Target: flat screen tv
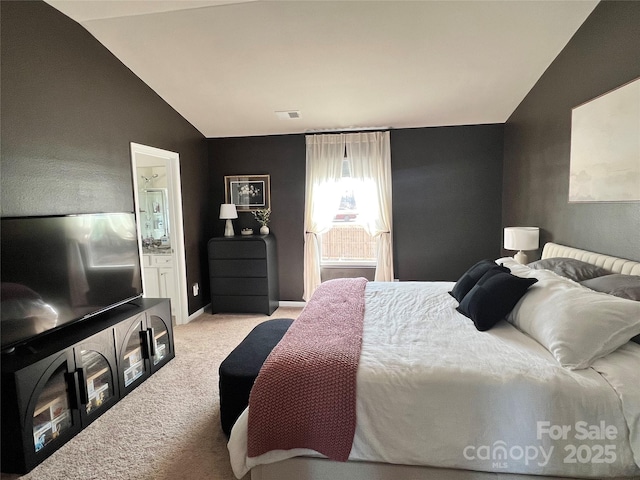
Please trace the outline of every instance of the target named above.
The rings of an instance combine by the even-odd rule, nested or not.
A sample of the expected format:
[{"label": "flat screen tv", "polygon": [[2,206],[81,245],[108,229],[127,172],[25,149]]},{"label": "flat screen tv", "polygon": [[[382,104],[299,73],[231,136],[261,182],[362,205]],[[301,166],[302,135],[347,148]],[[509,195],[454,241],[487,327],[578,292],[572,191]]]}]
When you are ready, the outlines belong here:
[{"label": "flat screen tv", "polygon": [[135,217],[132,212],[38,217],[2,218],[0,234],[1,240],[1,307],[0,335],[2,352],[10,351],[16,346],[29,340],[135,299],[142,295],[141,273]]}]

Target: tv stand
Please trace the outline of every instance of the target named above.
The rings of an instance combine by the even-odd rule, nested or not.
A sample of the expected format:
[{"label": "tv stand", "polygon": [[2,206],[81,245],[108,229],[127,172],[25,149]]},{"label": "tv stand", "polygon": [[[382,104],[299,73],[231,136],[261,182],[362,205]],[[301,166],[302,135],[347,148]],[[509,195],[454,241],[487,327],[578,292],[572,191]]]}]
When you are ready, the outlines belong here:
[{"label": "tv stand", "polygon": [[10,351],[2,352],[2,399],[1,410],[2,426],[1,459],[2,473],[27,473],[49,456],[174,357],[174,343],[169,300],[141,298],[65,327],[17,346]]}]

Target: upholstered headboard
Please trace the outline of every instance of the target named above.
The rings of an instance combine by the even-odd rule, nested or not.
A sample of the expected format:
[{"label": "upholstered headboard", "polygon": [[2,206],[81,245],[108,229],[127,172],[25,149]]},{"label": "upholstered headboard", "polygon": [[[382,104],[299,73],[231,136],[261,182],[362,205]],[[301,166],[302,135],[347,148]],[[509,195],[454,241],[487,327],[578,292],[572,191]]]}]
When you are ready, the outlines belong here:
[{"label": "upholstered headboard", "polygon": [[549,242],[544,245],[541,259],[556,257],[574,258],[606,269],[614,273],[620,273],[630,275],[640,275],[640,262],[625,259],[601,254]]}]

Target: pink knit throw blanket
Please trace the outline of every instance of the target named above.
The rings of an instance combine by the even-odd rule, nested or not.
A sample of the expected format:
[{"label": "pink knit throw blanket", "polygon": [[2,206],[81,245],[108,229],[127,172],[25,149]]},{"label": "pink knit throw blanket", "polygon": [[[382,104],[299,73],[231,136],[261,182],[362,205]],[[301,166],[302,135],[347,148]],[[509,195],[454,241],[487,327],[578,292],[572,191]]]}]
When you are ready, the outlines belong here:
[{"label": "pink knit throw blanket", "polygon": [[254,457],[272,450],[300,448],[312,449],[334,460],[347,461],[352,446],[356,423],[356,374],[361,351],[364,311],[364,292],[367,280],[363,278],[330,280],[320,285],[305,308],[264,363],[250,394],[248,426],[248,457]]}]

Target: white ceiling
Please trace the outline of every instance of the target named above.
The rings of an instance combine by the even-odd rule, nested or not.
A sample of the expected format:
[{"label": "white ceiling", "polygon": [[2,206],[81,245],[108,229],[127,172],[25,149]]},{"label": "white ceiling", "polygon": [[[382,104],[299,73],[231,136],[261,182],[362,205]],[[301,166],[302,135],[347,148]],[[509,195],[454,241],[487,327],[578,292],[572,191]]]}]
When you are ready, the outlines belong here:
[{"label": "white ceiling", "polygon": [[[597,4],[593,0],[475,1],[274,1],[145,0],[129,1],[101,0],[45,0],[83,26],[128,67],[207,137],[221,137],[297,133],[316,130],[379,127],[399,128],[494,123],[504,123]],[[274,111],[300,110],[301,119],[281,120]]]}]

